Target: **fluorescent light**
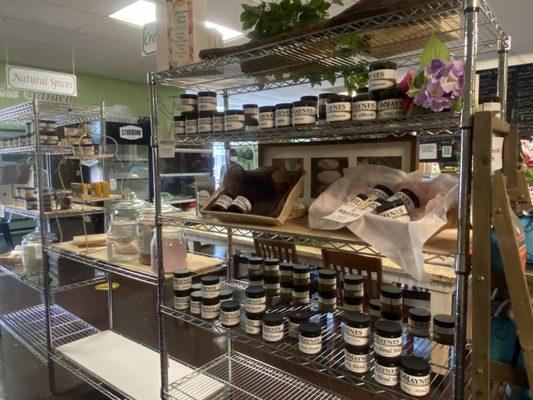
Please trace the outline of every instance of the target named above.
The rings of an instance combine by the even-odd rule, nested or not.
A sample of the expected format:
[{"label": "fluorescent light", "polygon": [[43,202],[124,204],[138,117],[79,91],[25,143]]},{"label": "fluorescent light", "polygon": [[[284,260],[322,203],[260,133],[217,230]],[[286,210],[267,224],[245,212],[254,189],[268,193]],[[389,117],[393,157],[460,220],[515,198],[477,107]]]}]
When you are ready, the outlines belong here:
[{"label": "fluorescent light", "polygon": [[235,39],[239,37],[243,36],[243,33],[227,27],[208,21],[205,21],[205,25],[207,28],[211,28],[217,30],[222,36],[224,41],[227,41]]},{"label": "fluorescent light", "polygon": [[145,25],[156,20],[156,8],[155,4],[149,1],[143,0],[138,0],[133,3],[129,5],[110,15],[109,17],[140,27]]}]

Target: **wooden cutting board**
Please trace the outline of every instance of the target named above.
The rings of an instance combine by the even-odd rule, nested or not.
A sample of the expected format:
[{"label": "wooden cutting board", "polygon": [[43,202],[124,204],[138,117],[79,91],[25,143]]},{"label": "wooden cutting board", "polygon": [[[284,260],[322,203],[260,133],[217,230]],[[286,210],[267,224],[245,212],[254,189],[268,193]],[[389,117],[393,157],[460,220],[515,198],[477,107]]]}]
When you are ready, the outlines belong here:
[{"label": "wooden cutting board", "polygon": [[73,244],[79,247],[97,247],[104,246],[106,243],[107,234],[103,233],[104,234],[92,234],[87,236],[83,235],[73,236]]}]

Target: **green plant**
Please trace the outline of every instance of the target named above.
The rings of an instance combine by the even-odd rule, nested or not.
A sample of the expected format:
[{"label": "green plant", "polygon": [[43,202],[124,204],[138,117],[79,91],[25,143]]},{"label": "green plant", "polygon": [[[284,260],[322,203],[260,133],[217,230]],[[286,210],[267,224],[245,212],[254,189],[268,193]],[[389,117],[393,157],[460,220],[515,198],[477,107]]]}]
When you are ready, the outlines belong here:
[{"label": "green plant", "polygon": [[283,33],[290,32],[296,29],[309,26],[323,21],[329,17],[328,11],[332,4],[343,5],[343,0],[311,0],[304,2],[301,0],[282,0],[279,2],[268,2],[262,1],[259,5],[255,6],[244,4],[242,5],[243,9],[240,18],[244,30],[252,29],[246,36],[252,40],[257,40],[266,38]]}]

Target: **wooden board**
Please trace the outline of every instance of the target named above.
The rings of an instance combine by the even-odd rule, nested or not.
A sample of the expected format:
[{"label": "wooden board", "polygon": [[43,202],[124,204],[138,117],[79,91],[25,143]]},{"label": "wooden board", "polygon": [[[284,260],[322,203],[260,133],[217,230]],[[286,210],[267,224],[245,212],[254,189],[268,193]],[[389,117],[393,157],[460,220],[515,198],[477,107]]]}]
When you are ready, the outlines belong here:
[{"label": "wooden board", "polygon": [[106,197],[92,196],[82,196],[84,197],[78,196],[72,196],[72,200],[73,202],[82,203],[84,202],[89,203],[94,203],[106,201],[111,201],[118,200],[122,199],[123,196],[118,194],[110,194],[112,195]]},{"label": "wooden board", "polygon": [[76,245],[80,247],[86,247],[84,246],[93,247],[98,247],[105,246],[107,234],[103,233],[104,234],[92,234],[87,236],[83,235],[73,236],[72,242]]},{"label": "wooden board", "polygon": [[[147,400],[160,400],[160,358],[159,353],[124,337],[112,331],[104,331],[99,333],[58,347],[57,351],[83,369],[88,371],[109,386],[132,399]],[[199,386],[210,390],[202,390],[202,397],[197,400],[206,399],[223,389],[223,385],[217,381],[199,373],[191,378]],[[169,384],[192,373],[194,370],[169,358]]]},{"label": "wooden board", "polygon": [[[196,274],[205,274],[218,268],[223,262],[223,260],[211,257],[204,256],[192,253],[188,253],[187,256],[186,267]],[[77,254],[82,254],[89,258],[91,258],[99,261],[108,262],[105,247],[94,247],[87,249],[81,248],[77,246],[71,241],[51,245],[54,247]],[[136,261],[125,263],[115,263],[124,268],[133,270],[156,276],[151,267]]]}]

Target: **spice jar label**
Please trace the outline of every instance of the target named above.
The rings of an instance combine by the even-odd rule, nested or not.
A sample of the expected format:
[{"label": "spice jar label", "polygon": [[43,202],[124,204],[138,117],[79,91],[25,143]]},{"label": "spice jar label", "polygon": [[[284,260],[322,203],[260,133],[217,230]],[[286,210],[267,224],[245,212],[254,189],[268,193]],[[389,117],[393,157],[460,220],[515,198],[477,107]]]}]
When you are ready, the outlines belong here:
[{"label": "spice jar label", "polygon": [[345,350],[345,364],[346,368],[352,372],[357,373],[366,373],[369,369],[369,362],[370,358],[369,354],[353,354]]},{"label": "spice jar label", "polygon": [[306,337],[300,334],[299,337],[299,348],[303,353],[310,354],[315,354],[321,351],[322,347],[322,336],[312,337]]},{"label": "spice jar label", "polygon": [[413,376],[401,371],[400,374],[400,386],[403,391],[410,395],[415,396],[424,396],[429,393],[430,385],[430,375],[420,376]]},{"label": "spice jar label", "polygon": [[409,214],[408,210],[406,206],[402,204],[402,205],[393,208],[383,212],[378,215],[389,218],[397,218]]},{"label": "spice jar label", "polygon": [[252,206],[249,200],[242,196],[238,196],[233,200],[232,204],[243,210],[243,212],[247,212],[251,211],[252,207]]},{"label": "spice jar label", "polygon": [[360,206],[367,203],[366,201],[362,202],[356,203],[350,201],[346,203],[341,206],[331,214],[323,218],[333,221],[338,222],[345,224],[352,222],[360,218],[371,210],[370,208],[360,208]]}]

